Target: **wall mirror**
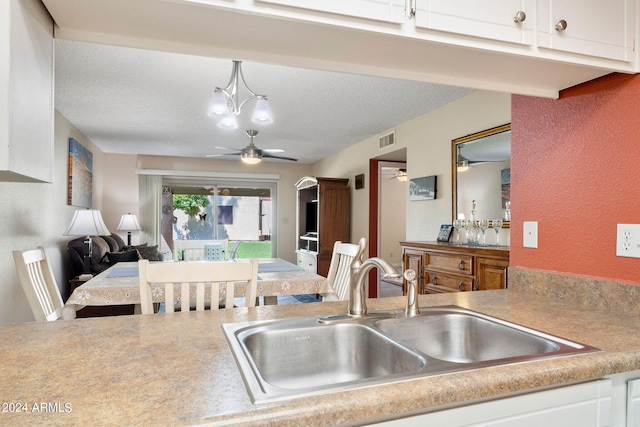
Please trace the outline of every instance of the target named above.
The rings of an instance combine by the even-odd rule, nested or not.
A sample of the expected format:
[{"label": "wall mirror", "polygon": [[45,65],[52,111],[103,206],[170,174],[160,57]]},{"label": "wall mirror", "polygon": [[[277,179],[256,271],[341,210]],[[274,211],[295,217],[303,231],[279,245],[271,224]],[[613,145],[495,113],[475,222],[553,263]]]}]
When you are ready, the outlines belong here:
[{"label": "wall mirror", "polygon": [[476,219],[495,219],[500,218],[504,220],[504,227],[510,227],[510,168],[511,146],[511,125],[507,124],[452,140],[452,186],[453,220],[460,218],[470,219],[474,199],[476,203]]}]

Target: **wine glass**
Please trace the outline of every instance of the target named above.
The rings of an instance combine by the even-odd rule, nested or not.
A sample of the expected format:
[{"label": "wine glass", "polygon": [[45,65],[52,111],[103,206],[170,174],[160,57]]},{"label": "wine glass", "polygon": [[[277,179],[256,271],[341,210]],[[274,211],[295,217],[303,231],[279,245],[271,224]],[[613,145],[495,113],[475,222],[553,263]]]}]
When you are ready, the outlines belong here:
[{"label": "wine glass", "polygon": [[489,220],[487,219],[480,219],[478,223],[480,229],[482,233],[482,246],[486,246],[486,235],[485,233],[489,226]]},{"label": "wine glass", "polygon": [[499,234],[501,229],[503,225],[503,220],[501,219],[494,219],[492,220],[493,226],[493,228],[496,233],[496,246],[500,246],[499,241]]},{"label": "wine glass", "polygon": [[467,220],[465,219],[460,221],[462,221],[462,226],[465,230],[465,239],[467,242],[468,244],[468,232],[471,224],[470,220]]},{"label": "wine glass", "polygon": [[454,227],[456,231],[456,245],[460,245],[460,229],[463,228],[463,220],[459,219],[456,219],[453,224]]}]

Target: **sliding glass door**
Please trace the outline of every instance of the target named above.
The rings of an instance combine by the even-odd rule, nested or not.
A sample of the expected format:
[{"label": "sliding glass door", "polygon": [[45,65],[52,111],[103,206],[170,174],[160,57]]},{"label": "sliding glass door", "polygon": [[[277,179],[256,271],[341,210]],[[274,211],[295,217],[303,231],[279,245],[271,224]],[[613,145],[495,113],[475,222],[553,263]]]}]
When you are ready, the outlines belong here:
[{"label": "sliding glass door", "polygon": [[163,185],[161,223],[162,245],[167,248],[162,252],[173,252],[175,240],[228,240],[227,258],[264,258],[275,257],[275,235],[274,212],[276,192],[276,184],[238,181],[181,179],[175,178],[163,178]]}]

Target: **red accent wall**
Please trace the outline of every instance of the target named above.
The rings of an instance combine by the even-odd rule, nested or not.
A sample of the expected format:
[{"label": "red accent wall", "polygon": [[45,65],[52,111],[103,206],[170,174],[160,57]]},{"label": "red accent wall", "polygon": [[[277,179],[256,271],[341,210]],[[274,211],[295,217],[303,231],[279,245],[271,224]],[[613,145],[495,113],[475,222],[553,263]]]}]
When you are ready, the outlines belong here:
[{"label": "red accent wall", "polygon": [[[558,100],[512,95],[512,146],[511,181],[512,219],[510,265],[637,283],[640,284],[640,259],[616,257],[616,224],[621,223],[640,223],[640,75],[612,74],[563,91]],[[522,221],[538,221],[538,249],[522,248]]]}]

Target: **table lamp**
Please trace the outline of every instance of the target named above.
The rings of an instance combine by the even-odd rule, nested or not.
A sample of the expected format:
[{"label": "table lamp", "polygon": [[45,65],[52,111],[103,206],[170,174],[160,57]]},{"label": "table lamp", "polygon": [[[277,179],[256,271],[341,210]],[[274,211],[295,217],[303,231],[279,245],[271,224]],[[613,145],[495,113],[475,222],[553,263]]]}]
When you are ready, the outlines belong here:
[{"label": "table lamp", "polygon": [[123,214],[120,221],[119,225],[117,226],[117,230],[122,231],[127,231],[127,245],[131,247],[131,231],[140,231],[141,229],[135,214],[127,213],[129,214]]},{"label": "table lamp", "polygon": [[92,243],[91,236],[102,236],[111,234],[103,221],[100,210],[80,209],[75,212],[70,224],[64,235],[67,236],[86,236],[84,243],[83,266],[83,273],[79,278],[82,280],[87,280],[92,277],[90,266],[90,262],[92,254]]}]

